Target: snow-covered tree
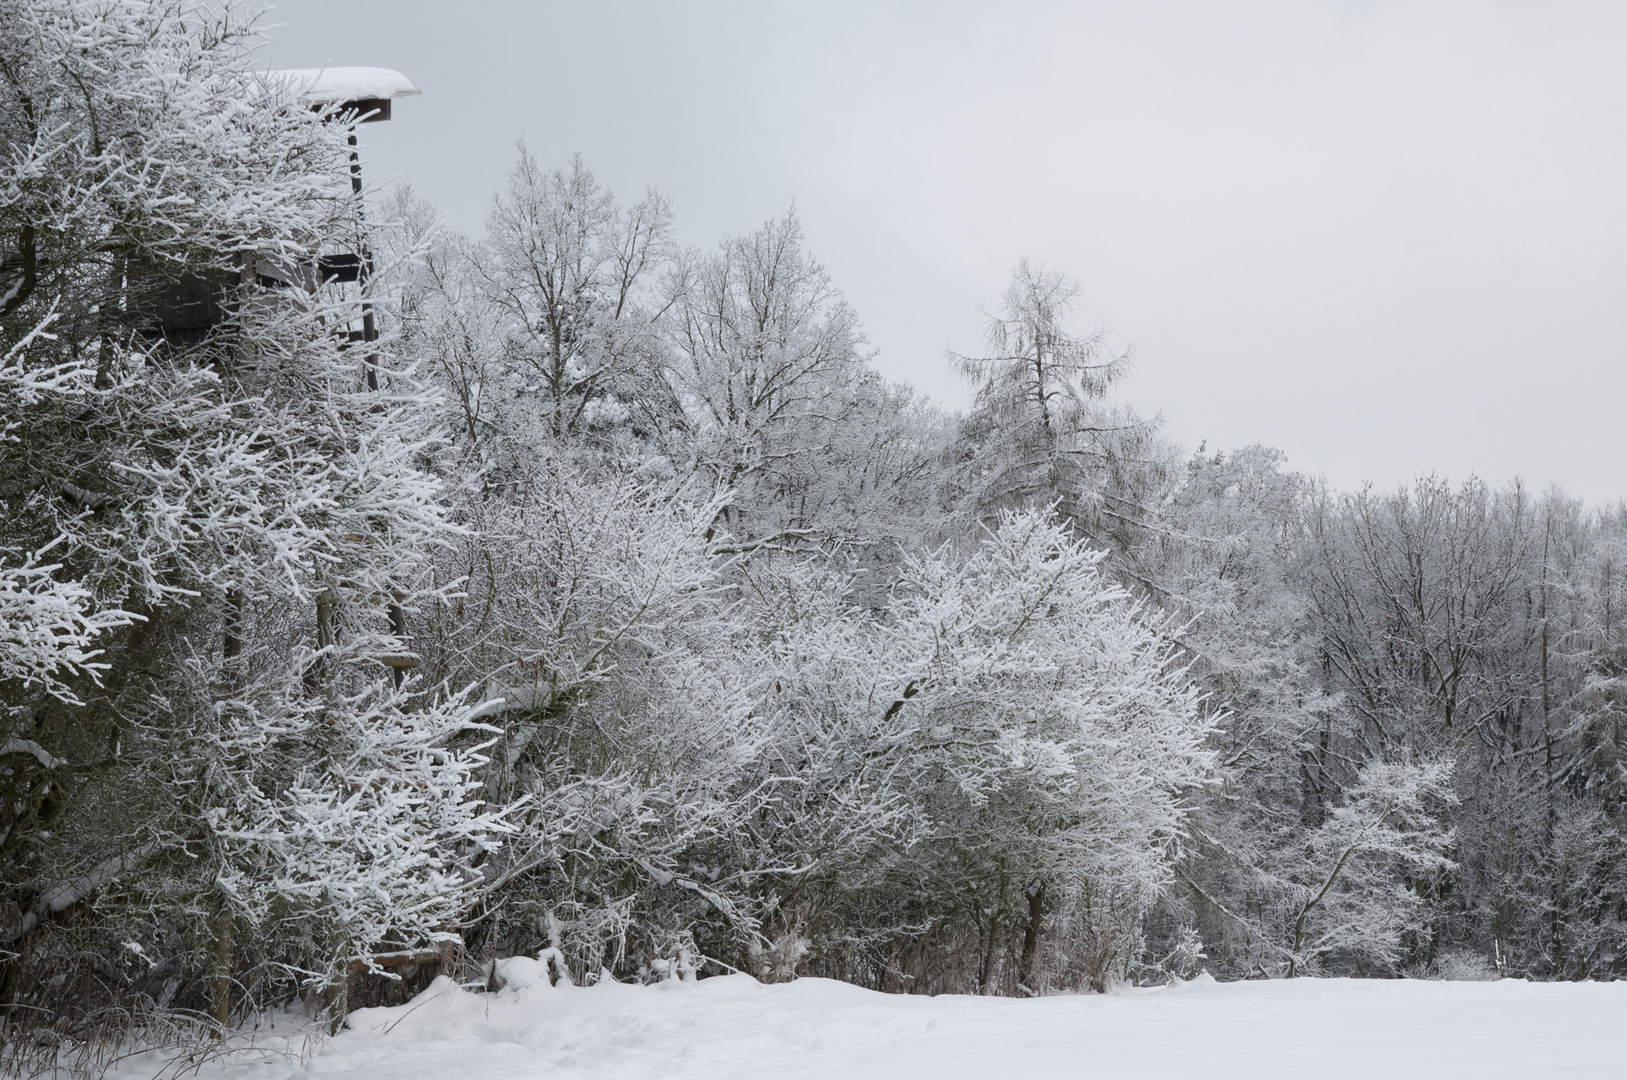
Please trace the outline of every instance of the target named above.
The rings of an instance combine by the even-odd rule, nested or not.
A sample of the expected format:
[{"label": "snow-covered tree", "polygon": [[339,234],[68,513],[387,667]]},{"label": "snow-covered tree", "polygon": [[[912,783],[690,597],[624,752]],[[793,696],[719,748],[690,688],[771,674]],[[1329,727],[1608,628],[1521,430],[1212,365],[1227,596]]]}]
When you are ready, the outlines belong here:
[{"label": "snow-covered tree", "polygon": [[[106,665],[97,662],[94,639],[100,632],[128,624],[129,616],[115,608],[97,610],[93,594],[79,582],[55,577],[63,565],[47,561],[53,549],[60,548],[68,536],[61,534],[34,550],[0,550],[0,679],[20,683],[23,691],[38,690],[70,702],[76,701],[67,683],[74,678],[104,670]],[[43,368],[29,365],[26,348],[35,340],[48,337],[52,312],[13,345],[0,363],[0,445],[19,443],[37,414],[57,414],[67,405],[82,406],[93,391],[94,372],[81,361],[69,361]]]},{"label": "snow-covered tree", "polygon": [[1286,846],[1285,854],[1302,859],[1284,868],[1284,878],[1292,882],[1286,913],[1290,921],[1287,975],[1318,971],[1323,958],[1333,953],[1366,960],[1381,970],[1391,970],[1403,956],[1402,932],[1420,929],[1425,899],[1412,881],[1452,867],[1448,854],[1454,837],[1440,821],[1440,811],[1455,798],[1448,785],[1450,768],[1440,764],[1374,764],[1368,765],[1319,827],[1303,838],[1303,852]]},{"label": "snow-covered tree", "polygon": [[[35,611],[57,604],[58,675],[83,672],[45,696],[8,683],[4,733],[71,767],[72,782],[54,784],[51,828],[10,821],[3,876],[7,900],[32,917],[5,931],[11,940],[72,904],[96,903],[197,988],[207,962],[215,1015],[223,1020],[236,974],[301,971],[330,982],[382,940],[420,941],[457,906],[482,837],[499,827],[471,794],[479,757],[466,746],[469,708],[419,688],[413,696],[375,685],[411,657],[399,615],[424,585],[430,549],[455,533],[420,462],[435,440],[430,399],[411,371],[347,349],[364,297],[309,274],[319,254],[354,247],[358,222],[346,172],[345,134],[250,69],[254,16],[185,1],[114,5],[18,0],[0,18],[0,117],[11,153],[0,189],[0,233],[8,244],[5,393],[19,403],[0,449],[0,548],[52,555],[49,585],[38,561],[5,577]],[[40,627],[12,626],[37,659],[7,638],[6,668],[31,664],[38,684]],[[267,913],[316,888],[324,897],[296,924]],[[73,637],[124,623],[93,663]],[[50,965],[55,954],[48,935],[12,961]]]},{"label": "snow-covered tree", "polygon": [[[930,823],[931,834],[918,845],[906,873],[921,875],[928,908],[970,922],[982,936],[975,985],[991,986],[1003,928],[1026,924],[1028,938],[1015,980],[1031,986],[1041,921],[1072,890],[1117,897],[1139,912],[1166,888],[1183,834],[1189,796],[1212,778],[1212,756],[1205,746],[1212,724],[1159,619],[1102,575],[1102,557],[1042,512],[1007,515],[964,562],[946,550],[911,561],[890,619],[891,692],[885,710],[895,726],[884,741],[908,756],[912,792]],[[1088,973],[1097,986],[1111,978],[1111,964],[1124,964],[1134,943],[1120,940],[1107,970]]]},{"label": "snow-covered tree", "polygon": [[672,254],[670,208],[656,191],[623,211],[578,156],[564,170],[545,171],[522,143],[505,191],[493,201],[484,245],[473,266],[494,308],[504,316],[505,359],[519,395],[537,400],[543,434],[560,439],[603,419],[596,412],[626,413],[630,397],[656,374],[654,339],[654,281]]},{"label": "snow-covered tree", "polygon": [[1129,371],[1130,353],[1112,354],[1102,332],[1080,336],[1067,326],[1078,304],[1079,285],[1064,275],[1023,258],[1014,268],[998,313],[986,316],[986,351],[982,356],[949,355],[956,369],[974,384],[974,404],[966,419],[955,486],[966,519],[976,522],[1009,508],[1053,506],[1074,529],[1103,543],[1124,546],[1138,537],[1173,473],[1167,447],[1157,438],[1156,425],[1104,403],[1108,392]]},{"label": "snow-covered tree", "polygon": [[825,269],[804,250],[801,224],[793,211],[747,235],[730,239],[711,255],[692,255],[685,263],[667,321],[667,377],[679,409],[672,454],[687,456],[689,467],[737,497],[722,519],[739,539],[771,537],[781,533],[779,516],[762,506],[800,456],[819,445],[823,422],[844,410],[852,384],[863,377],[860,330],[854,313],[837,292]]}]

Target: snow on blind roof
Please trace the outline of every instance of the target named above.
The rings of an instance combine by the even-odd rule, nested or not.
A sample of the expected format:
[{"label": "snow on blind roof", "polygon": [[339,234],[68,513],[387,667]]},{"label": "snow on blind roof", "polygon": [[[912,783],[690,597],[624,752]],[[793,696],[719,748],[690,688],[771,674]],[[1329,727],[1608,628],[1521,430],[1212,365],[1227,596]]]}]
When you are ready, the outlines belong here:
[{"label": "snow on blind roof", "polygon": [[421,94],[402,73],[389,69],[373,67],[329,67],[317,69],[285,69],[268,72],[271,78],[285,81],[306,103],[323,104],[370,99],[386,99]]}]

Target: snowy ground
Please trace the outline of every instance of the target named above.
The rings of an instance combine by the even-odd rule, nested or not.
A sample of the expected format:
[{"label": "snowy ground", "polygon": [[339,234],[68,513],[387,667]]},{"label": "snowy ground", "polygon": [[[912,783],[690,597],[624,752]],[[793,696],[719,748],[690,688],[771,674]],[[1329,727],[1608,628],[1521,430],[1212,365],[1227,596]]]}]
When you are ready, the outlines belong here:
[{"label": "snowy ground", "polygon": [[1311,980],[1217,984],[1203,977],[1187,985],[1114,994],[1022,1000],[882,995],[821,979],[765,987],[744,976],[653,986],[549,987],[532,961],[508,961],[509,987],[495,995],[467,994],[442,981],[406,1007],[359,1011],[347,1031],[308,1059],[206,1066],[199,1075],[252,1079],[498,1080],[557,1077],[639,1080],[658,1077],[890,1080],[966,1077],[1076,1078],[1346,1078],[1627,1077],[1627,985]]}]

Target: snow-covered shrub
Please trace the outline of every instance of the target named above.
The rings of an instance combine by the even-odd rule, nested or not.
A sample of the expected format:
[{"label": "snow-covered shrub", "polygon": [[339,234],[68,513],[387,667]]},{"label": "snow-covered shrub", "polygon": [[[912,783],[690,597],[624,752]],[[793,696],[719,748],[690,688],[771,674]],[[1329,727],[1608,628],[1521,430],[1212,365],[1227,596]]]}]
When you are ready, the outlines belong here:
[{"label": "snow-covered shrub", "polygon": [[883,621],[871,633],[872,685],[865,690],[864,766],[887,777],[886,790],[904,802],[919,830],[901,850],[870,868],[869,905],[891,913],[885,928],[900,946],[910,925],[959,938],[960,971],[945,985],[978,989],[1036,987],[1042,937],[1082,934],[1102,956],[1085,962],[1093,985],[1109,981],[1135,957],[1139,916],[1169,882],[1190,795],[1209,781],[1213,764],[1203,744],[1212,726],[1157,617],[1133,601],[1097,569],[1101,558],[1043,511],[1007,515],[966,558],[947,549],[910,559]]},{"label": "snow-covered shrub", "polygon": [[1481,954],[1469,950],[1453,949],[1445,952],[1429,967],[1423,972],[1423,977],[1444,981],[1494,981],[1500,977],[1493,963]]},{"label": "snow-covered shrub", "polygon": [[[61,533],[33,550],[0,547],[0,680],[20,683],[23,691],[40,690],[69,702],[77,702],[67,684],[72,677],[106,670],[106,664],[97,662],[93,642],[98,633],[128,624],[131,616],[115,608],[98,609],[91,591],[78,581],[57,576],[63,564],[49,561],[50,553],[66,544],[67,534]],[[59,415],[66,408],[84,407],[94,391],[94,369],[78,358],[41,366],[30,364],[29,345],[55,339],[47,328],[57,315],[51,310],[17,340],[0,359],[0,455],[11,456],[41,418]]]},{"label": "snow-covered shrub", "polygon": [[1441,824],[1439,813],[1455,799],[1448,785],[1451,769],[1445,764],[1369,764],[1321,826],[1304,837],[1302,850],[1286,852],[1292,860],[1282,870],[1288,885],[1284,912],[1289,921],[1288,975],[1318,972],[1326,958],[1338,955],[1360,958],[1382,970],[1392,969],[1402,957],[1402,934],[1418,928],[1424,900],[1410,883],[1454,867],[1447,854],[1453,843],[1452,831]]},{"label": "snow-covered shrub", "polygon": [[461,596],[438,605],[433,618],[434,663],[460,678],[481,675],[498,734],[486,780],[487,797],[499,805],[525,804],[512,819],[519,830],[503,854],[484,867],[493,898],[474,947],[531,952],[545,942],[563,949],[581,978],[647,957],[657,938],[705,919],[719,920],[724,931],[753,941],[755,921],[742,897],[737,848],[742,815],[763,802],[766,793],[740,790],[741,771],[762,745],[761,723],[752,718],[753,651],[733,620],[730,591],[706,535],[716,511],[713,501],[690,503],[624,474],[592,479],[566,456],[544,457],[525,478],[522,500],[474,499],[465,506],[471,537],[439,561],[443,578],[462,580]]}]

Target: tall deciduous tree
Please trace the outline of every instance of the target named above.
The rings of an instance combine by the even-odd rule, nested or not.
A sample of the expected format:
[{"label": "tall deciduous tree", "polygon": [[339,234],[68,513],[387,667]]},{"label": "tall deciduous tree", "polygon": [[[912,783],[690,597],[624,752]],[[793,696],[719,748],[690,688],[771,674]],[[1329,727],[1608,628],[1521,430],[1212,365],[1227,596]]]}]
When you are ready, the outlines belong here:
[{"label": "tall deciduous tree", "polygon": [[505,191],[494,200],[488,220],[487,249],[475,265],[495,307],[506,316],[507,360],[519,380],[513,390],[538,401],[544,433],[560,439],[593,422],[596,407],[626,411],[630,395],[655,375],[653,331],[656,277],[672,255],[670,208],[656,191],[623,211],[578,157],[563,170],[545,171],[522,144]]}]

